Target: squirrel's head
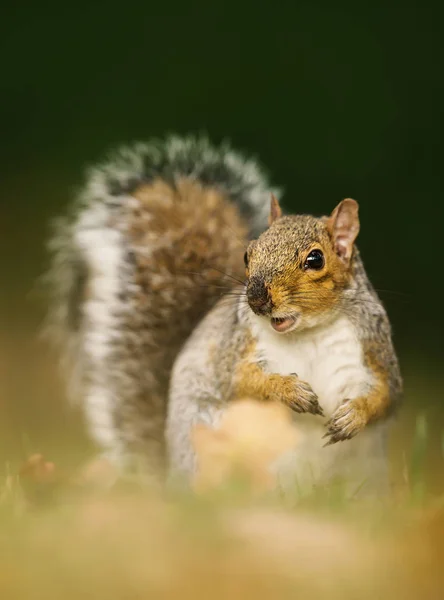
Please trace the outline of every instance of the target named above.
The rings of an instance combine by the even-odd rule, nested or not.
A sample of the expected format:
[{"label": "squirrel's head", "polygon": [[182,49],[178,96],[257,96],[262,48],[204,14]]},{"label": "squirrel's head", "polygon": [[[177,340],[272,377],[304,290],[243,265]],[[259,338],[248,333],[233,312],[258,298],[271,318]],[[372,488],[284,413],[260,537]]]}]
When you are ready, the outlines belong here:
[{"label": "squirrel's head", "polygon": [[283,216],[276,197],[272,196],[268,228],[258,239],[251,242],[244,257],[247,277],[247,300],[253,312],[270,320],[271,325],[276,332],[283,333],[316,325],[328,318],[339,304],[343,292],[350,282],[354,243],[359,231],[358,206],[356,200],[346,199],[339,203],[329,217],[316,218],[308,215]]}]

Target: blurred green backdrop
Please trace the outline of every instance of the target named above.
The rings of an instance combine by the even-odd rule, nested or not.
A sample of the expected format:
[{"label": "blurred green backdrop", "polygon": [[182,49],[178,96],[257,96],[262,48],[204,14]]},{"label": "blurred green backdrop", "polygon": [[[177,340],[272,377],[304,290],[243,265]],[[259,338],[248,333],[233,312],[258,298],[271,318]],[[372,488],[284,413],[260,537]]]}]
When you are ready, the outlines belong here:
[{"label": "blurred green backdrop", "polygon": [[[114,0],[65,3],[50,1],[12,3],[1,11],[0,141],[2,253],[1,326],[11,339],[31,339],[42,315],[42,304],[31,293],[36,277],[44,271],[47,258],[44,249],[48,220],[62,211],[82,181],[83,169],[116,144],[172,132],[206,131],[215,142],[228,137],[236,147],[256,154],[268,168],[276,184],[285,186],[285,206],[293,211],[327,213],[342,197],[351,196],[360,201],[362,227],[359,243],[370,275],[389,311],[397,345],[409,379],[415,372],[428,373],[440,384],[442,355],[441,239],[442,159],[440,152],[443,99],[440,37],[442,24],[437,3],[296,1],[271,3],[246,1],[215,3],[205,1],[119,2]],[[23,401],[16,382],[12,396],[17,409]],[[28,346],[30,362],[35,361],[35,346]],[[17,341],[18,357],[24,356],[23,346]],[[442,392],[432,396],[437,404]]]}]

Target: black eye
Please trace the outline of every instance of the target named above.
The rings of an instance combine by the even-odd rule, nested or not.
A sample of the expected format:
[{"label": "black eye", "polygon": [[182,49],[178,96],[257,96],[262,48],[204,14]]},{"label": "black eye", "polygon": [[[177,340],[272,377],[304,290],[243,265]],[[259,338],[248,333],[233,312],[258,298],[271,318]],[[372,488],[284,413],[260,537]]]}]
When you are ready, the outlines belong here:
[{"label": "black eye", "polygon": [[304,266],[305,269],[309,269],[318,270],[322,269],[325,263],[324,257],[322,251],[318,250],[312,250],[307,257]]},{"label": "black eye", "polygon": [[245,252],[244,257],[244,262],[246,267],[248,267],[248,254],[249,253]]}]

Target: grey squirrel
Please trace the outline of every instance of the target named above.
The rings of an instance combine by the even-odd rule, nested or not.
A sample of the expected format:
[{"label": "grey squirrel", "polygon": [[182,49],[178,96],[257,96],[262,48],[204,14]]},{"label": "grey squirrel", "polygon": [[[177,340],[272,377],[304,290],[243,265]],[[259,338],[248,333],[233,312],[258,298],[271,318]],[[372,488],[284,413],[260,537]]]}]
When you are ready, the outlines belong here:
[{"label": "grey squirrel", "polygon": [[119,149],[108,161],[90,170],[85,187],[68,217],[59,220],[51,243],[53,296],[49,323],[71,373],[71,391],[81,399],[92,436],[114,463],[124,470],[135,469],[150,478],[169,471],[190,478],[198,466],[189,434],[196,423],[216,424],[230,402],[243,397],[282,402],[292,409],[299,442],[276,467],[284,478],[318,484],[343,475],[354,485],[367,478],[375,489],[385,484],[387,465],[385,442],[386,420],[401,393],[401,379],[387,315],[367,277],[355,243],[359,229],[358,206],[353,199],[342,200],[329,217],[283,216],[278,202],[279,190],[272,188],[259,163],[232,150],[227,144],[213,147],[206,138],[173,138]]}]

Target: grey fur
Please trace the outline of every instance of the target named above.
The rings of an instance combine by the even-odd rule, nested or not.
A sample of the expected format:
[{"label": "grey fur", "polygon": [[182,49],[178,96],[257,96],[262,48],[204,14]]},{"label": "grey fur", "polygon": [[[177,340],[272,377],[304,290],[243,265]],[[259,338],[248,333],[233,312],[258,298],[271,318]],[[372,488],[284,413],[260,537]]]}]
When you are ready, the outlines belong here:
[{"label": "grey fur", "polygon": [[[196,458],[189,433],[196,423],[203,422],[213,426],[217,424],[229,402],[237,365],[242,358],[243,340],[251,338],[253,320],[268,318],[254,316],[248,305],[244,286],[239,291],[239,298],[221,300],[196,329],[176,360],[171,380],[167,435],[172,473],[191,478],[196,470]],[[385,310],[365,271],[358,249],[354,247],[350,281],[342,290],[339,303],[331,310],[320,316],[317,324],[308,326],[304,330],[287,334],[296,340],[300,335],[309,336],[318,328],[342,318],[349,320],[362,349],[369,345],[375,349],[379,365],[388,376],[392,409],[399,403],[402,390],[402,381],[398,362],[392,341],[390,324]],[[295,249],[311,248],[313,243],[327,237],[324,221],[303,215],[283,218],[280,223],[272,227],[251,245],[249,252],[253,267],[268,281],[292,262],[297,261]],[[367,427],[353,439],[324,449],[327,466],[327,476],[332,477],[353,468],[367,483],[362,493],[378,494],[387,489],[386,424],[384,420]],[[304,415],[295,417],[310,431],[319,417]],[[269,367],[263,355],[257,353],[253,360],[269,373]],[[315,483],[326,483],[325,475]],[[334,410],[325,414],[331,418]],[[322,432],[318,438],[321,445]],[[358,463],[364,457],[365,463]]]}]

